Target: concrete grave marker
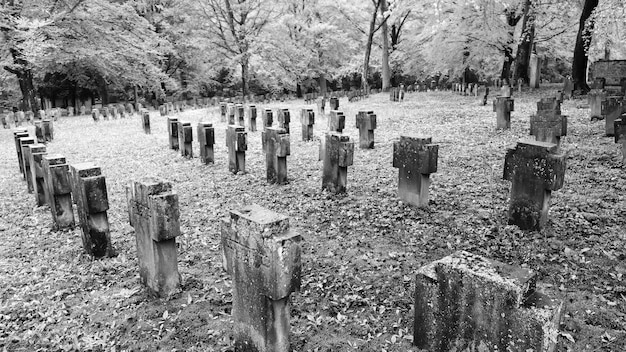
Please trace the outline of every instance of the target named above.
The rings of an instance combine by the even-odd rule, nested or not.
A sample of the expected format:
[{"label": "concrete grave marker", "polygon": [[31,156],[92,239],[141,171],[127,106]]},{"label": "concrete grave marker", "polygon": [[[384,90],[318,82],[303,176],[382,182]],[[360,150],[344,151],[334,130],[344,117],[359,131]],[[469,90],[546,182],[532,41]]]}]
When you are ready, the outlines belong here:
[{"label": "concrete grave marker", "polygon": [[229,170],[236,175],[238,172],[245,173],[245,152],[247,149],[247,135],[243,127],[234,125],[229,125],[226,132],[226,145],[228,149],[229,161]]},{"label": "concrete grave marker", "polygon": [[44,206],[47,202],[46,187],[44,177],[44,172],[42,164],[42,159],[46,152],[46,146],[43,144],[30,144],[25,150],[25,158],[28,158],[31,172],[28,176],[30,178],[30,182],[37,206]]},{"label": "concrete grave marker", "polygon": [[559,145],[561,137],[567,135],[567,117],[561,115],[560,102],[556,97],[552,98],[544,98],[537,102],[537,114],[530,117],[530,135],[533,135],[537,141],[551,143]]},{"label": "concrete grave marker", "polygon": [[229,103],[227,107],[228,107],[227,112],[227,124],[230,125],[236,125],[235,112],[236,109],[235,104],[231,103]]},{"label": "concrete grave marker", "polygon": [[334,110],[338,110],[339,108],[339,98],[335,97],[331,97],[329,100],[329,106],[331,111]]},{"label": "concrete grave marker", "polygon": [[192,141],[193,143],[193,133],[191,123],[187,121],[178,121],[178,131],[179,145],[181,156],[188,158],[193,158]]},{"label": "concrete grave marker", "polygon": [[43,143],[47,142],[45,140],[43,126],[42,121],[35,121],[34,124],[35,128],[35,132],[36,138],[38,143]]},{"label": "concrete grave marker", "polygon": [[428,206],[430,178],[430,174],[437,172],[438,156],[438,145],[432,143],[432,137],[417,137],[401,136],[399,142],[394,142],[393,149],[393,167],[399,168],[398,185],[398,196],[406,203],[419,207]]},{"label": "concrete grave marker", "polygon": [[226,117],[228,109],[228,104],[225,102],[221,102],[219,103],[220,109],[220,121],[222,122],[226,122]]},{"label": "concrete grave marker", "polygon": [[601,114],[604,118],[605,122],[605,136],[614,136],[615,133],[614,128],[614,121],[620,117],[625,110],[623,101],[624,97],[609,97],[601,102]]},{"label": "concrete grave marker", "polygon": [[341,133],[345,128],[345,115],[340,111],[332,110],[330,111],[329,122],[329,130],[332,132],[339,132]]},{"label": "concrete grave marker", "polygon": [[111,244],[109,225],[107,211],[109,207],[106,183],[105,177],[101,173],[101,168],[92,163],[80,163],[70,165],[72,192],[77,208],[82,234],[83,247],[87,253],[96,257],[111,256],[115,255]]},{"label": "concrete grave marker", "polygon": [[47,202],[50,208],[53,220],[57,229],[70,228],[75,225],[72,203],[71,186],[69,168],[65,158],[61,155],[57,154],[51,155],[43,155],[42,159],[42,163],[44,182],[46,188]]},{"label": "concrete grave marker", "polygon": [[508,215],[509,219],[509,224],[516,225],[523,230],[538,230],[546,225],[551,193],[562,188],[564,180],[566,163],[564,154],[557,154],[557,145],[550,143],[526,140],[518,142],[516,148],[510,148],[506,154],[503,178],[512,182]]},{"label": "concrete grave marker", "polygon": [[614,137],[615,139],[615,143],[620,143],[622,147],[622,163],[626,166],[626,114],[622,114],[620,118],[616,119],[614,122],[614,129],[615,133]]},{"label": "concrete grave marker", "polygon": [[235,123],[240,126],[245,127],[245,110],[243,105],[242,104],[239,104],[235,105]]},{"label": "concrete grave marker", "polygon": [[23,176],[24,172],[24,167],[22,158],[21,139],[22,138],[28,138],[29,134],[26,128],[17,128],[13,130],[13,132],[15,145],[17,158],[20,171],[20,172]]},{"label": "concrete grave marker", "polygon": [[143,129],[145,134],[151,134],[150,117],[150,115],[148,111],[147,110],[141,112],[142,119],[142,123]]},{"label": "concrete grave marker", "polygon": [[284,129],[288,135],[290,132],[289,125],[291,120],[290,117],[290,113],[288,109],[280,108],[277,111],[278,127]]},{"label": "concrete grave marker", "polygon": [[559,332],[559,327],[563,312],[563,302],[554,300],[538,291],[536,287],[537,277],[534,271],[491,260],[464,251],[460,251],[431,263],[419,269],[416,276],[415,295],[414,337],[413,342],[420,350],[433,351],[528,351],[547,352],[555,350]]},{"label": "concrete grave marker", "polygon": [[302,141],[308,141],[312,140],[314,135],[313,132],[313,127],[315,123],[315,114],[313,109],[306,108],[301,110],[302,137]]},{"label": "concrete grave marker", "polygon": [[253,132],[257,131],[257,121],[256,123],[257,117],[257,110],[256,106],[252,105],[251,104],[248,108],[248,125],[249,131]]},{"label": "concrete grave marker", "polygon": [[287,177],[287,156],[290,155],[290,142],[289,135],[285,129],[278,127],[271,127],[265,129],[262,133],[262,143],[263,149],[266,155],[266,167],[267,181],[270,183],[285,184],[288,182]]},{"label": "concrete grave marker", "polygon": [[210,123],[199,122],[197,128],[197,135],[199,144],[200,154],[200,161],[204,164],[214,163],[214,150],[215,138],[214,129]]},{"label": "concrete grave marker", "polygon": [[180,219],[178,196],[172,189],[171,183],[155,178],[148,177],[134,182],[127,186],[126,191],[130,224],[135,230],[140,276],[141,283],[149,288],[152,292],[161,297],[167,297],[180,290],[181,281],[177,265],[177,251],[175,238],[180,235]]},{"label": "concrete grave marker", "polygon": [[178,150],[179,149],[178,126],[178,118],[174,117],[168,117],[167,120],[168,136],[170,149],[174,150]]},{"label": "concrete grave marker", "polygon": [[96,122],[98,122],[100,119],[100,110],[96,108],[93,108],[92,111],[92,119]]},{"label": "concrete grave marker", "polygon": [[272,127],[273,123],[273,113],[271,109],[263,109],[263,113],[262,117],[263,127],[264,129],[268,127]]},{"label": "concrete grave marker", "polygon": [[[604,89],[600,88],[593,88],[588,92],[587,96],[590,110],[589,115],[591,120],[598,119],[603,119],[602,112],[602,103],[607,97],[607,93]],[[600,86],[599,84],[595,86]]]},{"label": "concrete grave marker", "polygon": [[31,173],[30,158],[29,151],[29,146],[35,144],[36,140],[30,136],[25,138],[19,138],[20,146],[20,152],[21,162],[25,171],[22,173],[23,179],[27,181],[27,187],[28,193],[33,193],[33,187]]},{"label": "concrete grave marker", "polygon": [[354,143],[350,141],[349,137],[333,131],[326,133],[324,147],[322,188],[334,193],[345,193],[347,184],[347,168],[353,164],[354,147]]},{"label": "concrete grave marker", "polygon": [[44,143],[53,141],[54,137],[54,132],[53,121],[49,119],[45,119],[42,121],[42,125],[43,133]]},{"label": "concrete grave marker", "polygon": [[509,97],[503,96],[498,96],[493,102],[493,111],[496,112],[497,126],[496,128],[500,130],[501,129],[503,130],[510,129],[510,114],[514,109],[514,100]]},{"label": "concrete grave marker", "polygon": [[289,297],[291,293],[299,290],[301,283],[301,236],[289,228],[289,218],[256,205],[250,205],[238,210],[232,210],[229,217],[221,220],[221,243],[224,268],[233,280],[233,297],[232,314],[234,322],[233,331],[236,351],[281,352],[290,352],[289,340],[290,310]]},{"label": "concrete grave marker", "polygon": [[374,131],[376,128],[376,115],[371,111],[358,111],[356,118],[356,127],[359,131],[359,145],[361,149],[374,149]]}]

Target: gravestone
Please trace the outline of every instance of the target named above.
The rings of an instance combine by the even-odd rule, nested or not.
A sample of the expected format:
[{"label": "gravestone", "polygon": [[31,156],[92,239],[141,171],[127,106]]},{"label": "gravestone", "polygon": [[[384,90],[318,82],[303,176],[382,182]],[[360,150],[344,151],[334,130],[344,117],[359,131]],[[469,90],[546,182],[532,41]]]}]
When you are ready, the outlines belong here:
[{"label": "gravestone", "polygon": [[14,113],[15,117],[16,126],[21,126],[21,125],[25,120],[25,115],[23,111],[18,111]]},{"label": "gravestone", "polygon": [[87,111],[88,111],[86,106],[85,105],[81,105],[80,110],[80,111],[81,116],[87,115]]},{"label": "gravestone", "polygon": [[236,175],[238,172],[245,173],[245,152],[247,149],[247,135],[243,127],[235,125],[228,125],[226,133],[226,145],[228,149],[229,161],[229,170]]},{"label": "gravestone", "polygon": [[104,120],[109,120],[109,111],[108,107],[101,107],[100,110],[101,115]]},{"label": "gravestone", "polygon": [[97,122],[100,120],[100,110],[96,108],[93,108],[92,111],[92,119]]},{"label": "gravestone", "polygon": [[273,113],[271,109],[265,109],[264,108],[262,117],[263,127],[264,129],[268,127],[272,127],[273,123]]},{"label": "gravestone", "polygon": [[127,113],[127,112],[124,105],[119,103],[117,109],[120,115],[120,118],[126,118],[131,116]]},{"label": "gravestone", "polygon": [[331,97],[329,100],[329,106],[331,111],[334,110],[338,110],[339,108],[339,98],[335,97]]},{"label": "gravestone", "polygon": [[289,325],[290,308],[289,297],[292,292],[299,291],[301,283],[301,236],[289,227],[289,218],[256,205],[248,205],[239,210],[231,210],[230,217],[221,220],[221,244],[224,270],[232,277],[233,294],[232,313],[234,323],[233,330],[235,351],[282,352],[291,352],[289,344]]},{"label": "gravestone", "polygon": [[180,235],[180,219],[178,196],[169,182],[156,178],[147,177],[133,182],[126,187],[126,192],[130,225],[134,228],[137,247],[137,256],[139,264],[140,282],[155,294],[161,297],[168,297],[180,290],[181,280],[177,264],[177,250],[175,238]]},{"label": "gravestone", "polygon": [[257,115],[257,110],[256,106],[252,105],[251,104],[248,108],[248,127],[249,131],[253,132],[257,131],[257,121],[256,123]]},{"label": "gravestone", "polygon": [[288,135],[290,132],[289,126],[290,122],[290,113],[288,109],[279,108],[277,111],[278,127],[284,129]]},{"label": "gravestone", "polygon": [[322,116],[325,114],[325,110],[326,98],[324,97],[320,97],[317,102],[318,106],[318,113],[321,117]]},{"label": "gravestone", "polygon": [[376,128],[376,115],[371,111],[358,111],[356,118],[356,127],[359,131],[359,145],[361,149],[374,149],[374,131]]},{"label": "gravestone", "polygon": [[42,121],[36,121],[34,122],[35,130],[35,135],[38,143],[46,143],[44,135],[43,125]]},{"label": "gravestone", "polygon": [[214,163],[214,148],[215,140],[214,129],[211,123],[199,122],[197,128],[197,135],[199,144],[200,154],[200,161],[204,164]]},{"label": "gravestone", "polygon": [[235,104],[229,103],[227,107],[227,124],[230,125],[234,125],[236,124],[235,115]]},{"label": "gravestone", "polygon": [[37,206],[44,206],[47,202],[46,187],[44,177],[44,172],[42,162],[43,158],[46,154],[46,146],[43,144],[32,144],[27,147],[25,157],[29,159],[31,174],[27,176],[30,177],[30,182],[32,186]]},{"label": "gravestone", "polygon": [[624,107],[623,97],[608,97],[601,102],[601,113],[605,120],[605,132],[606,136],[614,136],[614,121],[621,116],[622,112],[626,111]]},{"label": "gravestone", "polygon": [[267,181],[270,183],[285,184],[288,182],[287,177],[287,156],[290,155],[290,141],[288,132],[284,129],[279,127],[271,127],[265,129],[262,133],[262,143],[263,149],[266,155],[266,169]]},{"label": "gravestone", "polygon": [[148,111],[142,111],[141,115],[142,117],[142,121],[143,129],[145,134],[151,134],[150,117],[150,115]]},{"label": "gravestone", "polygon": [[432,137],[419,137],[401,136],[399,141],[393,143],[393,167],[398,168],[398,195],[401,200],[409,204],[420,207],[424,207],[428,206],[430,179],[430,174],[437,172],[438,154],[438,145],[432,143]]},{"label": "gravestone", "polygon": [[537,141],[551,143],[558,145],[560,145],[560,138],[567,135],[567,117],[561,115],[560,102],[556,97],[551,98],[542,98],[537,104],[537,114],[530,117],[530,135],[533,135]]},{"label": "gravestone", "polygon": [[555,351],[559,334],[559,325],[564,311],[562,301],[551,299],[537,289],[537,274],[531,270],[502,263],[463,251],[459,251],[451,255],[426,265],[419,269],[416,275],[413,344],[423,351],[540,351],[544,352]]},{"label": "gravestone", "polygon": [[615,133],[614,137],[615,139],[615,143],[620,143],[622,151],[622,163],[626,166],[626,114],[622,114],[620,118],[616,119],[614,122],[614,129]]},{"label": "gravestone", "polygon": [[530,57],[530,63],[529,61],[530,70],[529,74],[530,84],[530,88],[539,88],[540,79],[541,71],[541,60],[537,54],[533,52]]},{"label": "gravestone", "polygon": [[333,132],[342,132],[345,127],[345,115],[340,111],[332,110],[330,111],[329,122],[329,130]]},{"label": "gravestone", "polygon": [[101,173],[101,169],[92,163],[80,163],[70,165],[71,182],[72,192],[77,208],[80,226],[82,231],[82,239],[83,247],[88,254],[95,257],[112,256],[114,255],[110,237],[110,232],[107,211],[109,207],[106,183],[105,177]]},{"label": "gravestone", "polygon": [[235,120],[236,124],[240,126],[245,127],[245,110],[243,105],[239,104],[238,104],[236,105],[235,106]]},{"label": "gravestone", "polygon": [[[25,139],[29,138],[29,134],[26,128],[17,128],[13,130],[13,132],[15,145],[17,158],[20,171],[20,172],[23,176],[24,172],[24,167],[23,160],[22,156],[21,139]],[[31,143],[29,144],[33,144],[35,143]]]},{"label": "gravestone", "polygon": [[334,193],[345,193],[347,184],[347,168],[353,164],[354,147],[354,143],[350,141],[349,137],[338,132],[330,132],[326,133],[323,151],[323,169],[322,188]]},{"label": "gravestone", "polygon": [[44,119],[42,122],[43,135],[44,143],[53,141],[54,137],[54,132],[53,121],[49,119]]},{"label": "gravestone", "polygon": [[168,133],[169,145],[170,149],[174,150],[178,150],[179,149],[178,126],[179,123],[178,118],[174,117],[168,117],[167,120]]},{"label": "gravestone", "polygon": [[193,158],[193,152],[192,148],[193,140],[193,133],[191,123],[187,121],[178,121],[178,131],[179,145],[181,156],[188,158]]},{"label": "gravestone", "polygon": [[134,113],[135,115],[135,110],[133,104],[129,103],[127,103],[125,107],[126,109],[126,111],[129,116],[129,117],[133,117]]},{"label": "gravestone", "polygon": [[2,124],[4,129],[9,129],[10,127],[10,123],[7,114],[3,114],[1,115],[0,116],[0,120]]},{"label": "gravestone", "polygon": [[34,120],[34,114],[31,110],[25,112],[25,117],[26,121],[31,122],[35,121]]},{"label": "gravestone", "polygon": [[602,102],[608,97],[607,93],[604,89],[604,79],[596,79],[591,86],[591,90],[589,91],[587,95],[590,111],[590,118],[591,120],[603,118],[602,111]]},{"label": "gravestone", "polygon": [[38,114],[39,118],[40,119],[42,120],[47,117],[46,115],[46,111],[42,109],[38,110]]},{"label": "gravestone", "polygon": [[552,190],[553,192],[563,187],[566,163],[564,154],[558,154],[557,145],[550,143],[525,140],[517,143],[517,147],[508,149],[505,160],[503,178],[512,182],[508,215],[510,225],[516,225],[523,230],[540,230],[546,224]]},{"label": "gravestone", "polygon": [[161,116],[167,116],[168,114],[168,109],[166,105],[160,105],[159,108],[159,112]]},{"label": "gravestone", "polygon": [[220,105],[220,121],[222,122],[226,122],[226,117],[228,109],[228,104],[225,102],[220,102],[219,107]]},{"label": "gravestone", "polygon": [[74,116],[75,114],[75,110],[73,106],[69,106],[67,107],[68,115],[69,116]]},{"label": "gravestone", "polygon": [[56,229],[72,228],[75,224],[74,219],[70,181],[69,167],[64,156],[57,154],[43,155],[42,162],[44,185],[46,188],[47,202],[50,208],[52,216]]},{"label": "gravestone", "polygon": [[23,179],[26,180],[28,193],[33,193],[33,187],[31,174],[31,170],[29,150],[29,146],[36,144],[36,139],[29,137],[24,138],[19,138],[20,144],[21,153],[20,155],[22,164],[24,168]]},{"label": "gravestone", "polygon": [[313,132],[313,128],[315,121],[315,115],[313,109],[306,108],[301,110],[302,137],[302,141],[308,141],[312,140],[314,135]]},{"label": "gravestone", "polygon": [[496,129],[501,129],[503,130],[510,129],[510,115],[513,110],[514,112],[514,101],[512,98],[504,96],[498,96],[493,102],[493,110],[496,114],[497,124]]}]

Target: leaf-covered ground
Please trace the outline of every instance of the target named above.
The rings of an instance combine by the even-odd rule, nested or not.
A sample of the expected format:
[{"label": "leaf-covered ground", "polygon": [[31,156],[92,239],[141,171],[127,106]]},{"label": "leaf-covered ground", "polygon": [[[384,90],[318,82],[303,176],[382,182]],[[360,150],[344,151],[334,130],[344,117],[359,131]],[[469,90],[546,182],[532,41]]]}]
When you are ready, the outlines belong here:
[{"label": "leaf-covered ground", "polygon": [[[216,165],[202,166],[198,158],[187,160],[168,148],[165,118],[152,113],[152,135],[144,135],[138,118],[94,123],[89,116],[62,118],[55,123],[55,140],[48,144],[48,153],[63,153],[71,163],[93,161],[102,167],[109,191],[111,236],[118,257],[93,260],[82,252],[79,230],[53,231],[48,207],[36,207],[34,195],[28,193],[19,173],[11,130],[0,130],[0,300],[0,345],[6,351],[158,351],[231,351],[231,281],[221,267],[219,221],[228,211],[252,202],[290,216],[292,224],[303,236],[303,282],[301,291],[292,295],[291,343],[295,351],[412,351],[413,293],[416,270],[424,264],[461,249],[538,271],[544,292],[563,299],[567,304],[559,338],[559,351],[626,351],[626,292],[625,277],[626,176],[620,160],[620,147],[603,134],[604,122],[590,122],[583,100],[565,101],[562,110],[569,118],[568,134],[561,145],[568,155],[565,188],[553,193],[548,227],[540,232],[524,232],[507,224],[506,213],[510,183],[501,179],[506,148],[528,135],[529,118],[541,96],[553,96],[556,87],[516,96],[511,131],[495,131],[495,117],[491,105],[480,106],[475,98],[440,92],[409,94],[405,102],[391,103],[383,93],[355,103],[341,98],[340,109],[347,115],[346,132],[356,140],[355,115],[361,109],[373,110],[378,116],[375,150],[355,150],[354,165],[348,169],[348,194],[337,196],[321,191],[321,163],[318,159],[318,142],[302,142],[298,117],[303,101],[268,104],[292,109],[291,155],[288,159],[290,185],[280,186],[266,184],[260,132],[250,133],[246,175],[231,175],[227,169],[224,124],[220,122],[217,108],[181,112],[182,119],[212,121],[216,126]],[[124,187],[130,180],[150,175],[172,180],[180,198],[182,235],[179,239],[179,269],[184,281],[183,292],[170,300],[153,299],[140,287],[133,229],[128,224]],[[402,134],[431,136],[439,146],[439,171],[432,175],[429,209],[416,209],[399,202],[397,195],[397,170],[392,167],[392,142]],[[315,133],[319,138],[328,120],[316,115]]]}]

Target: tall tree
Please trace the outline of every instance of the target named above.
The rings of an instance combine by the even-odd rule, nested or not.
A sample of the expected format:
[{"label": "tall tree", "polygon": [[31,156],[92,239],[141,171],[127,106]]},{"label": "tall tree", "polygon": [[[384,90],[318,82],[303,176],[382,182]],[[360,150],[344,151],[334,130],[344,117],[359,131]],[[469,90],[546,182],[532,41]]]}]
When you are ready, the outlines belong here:
[{"label": "tall tree", "polygon": [[598,5],[598,0],[585,0],[580,18],[574,53],[572,68],[572,76],[574,83],[575,90],[579,90],[585,93],[589,91],[589,87],[586,81],[586,76],[588,61],[588,53],[593,27],[593,21],[588,22],[594,10]]},{"label": "tall tree", "polygon": [[387,0],[380,0],[380,9],[382,20],[381,26],[382,48],[382,90],[386,91],[389,89],[391,81],[391,72],[389,62],[389,50],[390,52],[389,43],[388,16],[388,9],[389,11]]}]

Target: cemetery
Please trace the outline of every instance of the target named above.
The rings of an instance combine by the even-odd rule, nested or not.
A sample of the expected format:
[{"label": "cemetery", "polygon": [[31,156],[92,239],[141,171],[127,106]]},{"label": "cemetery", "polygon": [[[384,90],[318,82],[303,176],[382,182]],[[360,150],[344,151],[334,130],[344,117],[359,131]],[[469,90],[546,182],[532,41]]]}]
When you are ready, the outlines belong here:
[{"label": "cemetery", "polygon": [[[527,0],[473,2],[388,0],[343,3],[243,0],[110,1],[102,0],[45,2],[2,1],[0,100],[0,342],[1,351],[51,351],[392,352],[503,352],[626,351],[626,59],[626,48],[617,40],[626,30],[614,14],[626,9],[618,0],[570,2],[571,9]],[[569,40],[577,47],[560,52]]]}]

